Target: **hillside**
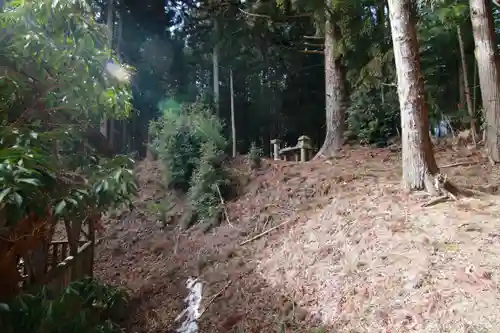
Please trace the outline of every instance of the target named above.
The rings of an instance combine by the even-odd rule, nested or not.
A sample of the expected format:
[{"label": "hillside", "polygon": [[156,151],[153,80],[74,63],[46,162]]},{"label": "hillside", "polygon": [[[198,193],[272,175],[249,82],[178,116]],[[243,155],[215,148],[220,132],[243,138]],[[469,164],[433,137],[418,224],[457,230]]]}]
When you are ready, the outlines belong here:
[{"label": "hillside", "polygon": [[[210,304],[200,319],[200,332],[317,332],[316,328],[324,327],[326,332],[499,332],[500,324],[497,314],[500,304],[498,285],[500,281],[499,200],[493,195],[462,199],[425,208],[421,205],[430,199],[424,194],[405,194],[400,187],[400,153],[387,149],[349,148],[341,158],[301,163],[265,160],[261,170],[250,173],[242,160],[235,161],[232,169],[246,181],[239,196],[226,204],[230,221],[207,233],[197,230],[181,233],[173,225],[162,229],[150,207],[164,196],[161,169],[157,162],[143,161],[137,167],[141,190],[134,212],[116,213],[106,221],[104,234],[98,249],[96,275],[107,282],[127,286],[133,294],[133,314],[128,324],[129,332],[173,332],[181,324],[174,321],[184,308],[187,277],[198,277],[203,284],[203,305]],[[488,165],[478,153],[464,149],[460,151],[442,148],[436,155],[440,166],[470,160],[473,165],[446,167],[442,169],[455,183],[466,187],[494,191],[499,168]],[[246,240],[285,221],[290,222],[255,240],[241,245]],[[221,290],[220,296],[210,301]]]}]

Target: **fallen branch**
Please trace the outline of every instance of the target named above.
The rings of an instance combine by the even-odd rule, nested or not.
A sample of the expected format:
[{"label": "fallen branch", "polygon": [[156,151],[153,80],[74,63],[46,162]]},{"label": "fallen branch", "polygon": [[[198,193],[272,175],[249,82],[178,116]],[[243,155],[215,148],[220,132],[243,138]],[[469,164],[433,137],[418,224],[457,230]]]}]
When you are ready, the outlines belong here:
[{"label": "fallen branch", "polygon": [[232,227],[234,227],[231,223],[229,219],[227,208],[224,200],[221,193],[220,189],[218,185],[216,185],[216,189],[217,189],[220,200],[224,210],[224,213],[226,217],[227,223]]},{"label": "fallen branch", "polygon": [[447,195],[445,195],[432,199],[429,201],[421,205],[423,206],[420,207],[429,207],[435,205],[439,203],[448,201],[451,198]]},{"label": "fallen branch", "polygon": [[461,192],[466,195],[471,196],[477,195],[478,196],[484,196],[491,195],[491,193],[486,192],[472,189],[468,188],[464,188],[460,190],[462,191]]},{"label": "fallen branch", "polygon": [[292,221],[291,219],[290,219],[271,228],[255,236],[240,243],[240,246],[242,246],[253,241],[258,239],[276,229]]},{"label": "fallen branch", "polygon": [[232,282],[232,280],[230,280],[220,291],[213,296],[204,308],[200,314],[198,318],[202,318],[200,317],[205,313],[215,300],[217,298],[223,294],[231,284]]},{"label": "fallen branch", "polygon": [[478,161],[465,161],[463,162],[459,162],[442,166],[439,168],[448,168],[460,166],[468,166],[478,164]]}]

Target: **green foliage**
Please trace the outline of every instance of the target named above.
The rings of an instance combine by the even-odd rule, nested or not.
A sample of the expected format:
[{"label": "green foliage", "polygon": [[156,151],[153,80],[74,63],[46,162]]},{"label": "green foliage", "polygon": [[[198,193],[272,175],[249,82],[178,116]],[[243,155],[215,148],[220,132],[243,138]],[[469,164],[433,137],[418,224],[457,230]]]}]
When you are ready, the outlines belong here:
[{"label": "green foliage", "polygon": [[190,186],[188,194],[188,198],[194,212],[200,221],[214,227],[219,223],[222,210],[221,201],[223,192],[229,184],[228,176],[222,167],[221,162],[221,156],[224,152],[219,150],[213,142],[205,142],[200,149],[200,154],[199,163],[190,181]]},{"label": "green foliage", "polygon": [[390,138],[396,135],[400,127],[399,116],[399,105],[397,91],[392,87],[388,87],[383,90],[372,89],[368,91],[358,90],[351,95],[351,101],[347,115],[347,121],[348,135],[351,139],[355,139],[365,143],[384,145]]},{"label": "green foliage", "polygon": [[193,174],[198,165],[202,150],[202,145],[211,141],[218,149],[223,150],[227,145],[226,141],[222,135],[222,125],[215,116],[212,115],[210,110],[202,104],[195,103],[188,105],[184,105],[180,108],[167,108],[163,110],[163,115],[159,120],[151,122],[150,127],[150,134],[152,137],[152,148],[166,165],[166,177],[167,185],[171,188],[177,188],[187,191],[190,186],[190,181]]},{"label": "green foliage", "polygon": [[121,331],[116,322],[123,319],[128,300],[128,296],[123,290],[105,285],[97,280],[88,278],[73,282],[54,299],[46,288],[35,294],[25,294],[17,297],[9,303],[0,308],[0,331],[7,333],[65,333],[70,332],[117,333]]},{"label": "green foliage", "polygon": [[131,108],[128,82],[123,83],[113,79],[104,69],[110,53],[104,46],[104,26],[95,23],[89,5],[83,0],[72,1],[68,0],[36,0],[28,2],[16,1],[7,1],[7,6],[0,15],[0,27],[2,34],[0,41],[2,71],[0,75],[1,84],[0,94],[9,98],[0,98],[0,108],[3,119],[7,120],[8,109],[11,117],[18,117],[13,111],[29,111],[30,106],[39,103],[45,111],[65,123],[69,120],[78,120],[80,125],[95,124],[105,116],[127,116]]},{"label": "green foliage", "polygon": [[7,128],[0,131],[2,137],[0,140],[0,182],[1,186],[0,199],[0,210],[5,210],[6,214],[6,219],[0,226],[8,227],[16,223],[19,219],[30,211],[37,213],[42,214],[47,206],[47,197],[44,192],[44,186],[55,188],[56,184],[56,172],[53,167],[53,161],[50,155],[46,153],[46,146],[33,144],[41,140],[36,132],[28,131],[22,132],[18,130],[11,130]]},{"label": "green foliage", "polygon": [[108,159],[99,158],[99,149],[91,143],[88,135],[104,117],[128,117],[131,107],[131,96],[128,66],[108,63],[109,53],[105,46],[104,26],[96,23],[93,18],[94,14],[85,0],[36,0],[27,2],[14,0],[7,3],[0,15],[0,50],[0,122],[0,226],[2,234],[8,234],[20,219],[34,213],[40,217],[51,215],[83,220],[87,217],[101,214],[108,209],[130,203],[137,190],[132,170],[133,161],[123,155]]},{"label": "green foliage", "polygon": [[175,215],[175,210],[174,212],[175,205],[172,201],[171,196],[167,196],[156,202],[148,204],[148,210],[157,217],[160,227],[164,228],[168,225],[171,220]]},{"label": "green foliage", "polygon": [[50,153],[49,149],[52,139],[50,134],[34,132],[28,129],[23,131],[7,127],[0,129],[2,136],[0,143],[0,210],[6,210],[6,221],[2,221],[4,227],[12,226],[24,216],[33,212],[43,217],[48,207],[55,215],[64,216],[86,216],[86,214],[96,214],[123,204],[131,204],[131,200],[138,190],[132,169],[134,161],[124,156],[118,156],[112,159],[99,161],[93,158],[95,162],[83,169],[79,173],[71,172],[54,156]]},{"label": "green foliage", "polygon": [[[150,124],[150,134],[152,138],[152,147],[165,165],[167,186],[187,192],[189,203],[192,208],[191,213],[199,220],[213,225],[218,222],[221,210],[220,203],[224,188],[228,185],[227,176],[223,169],[222,164],[225,158],[224,150],[228,144],[222,134],[223,126],[205,105],[197,103],[187,105],[183,105],[179,108],[167,108],[163,110],[163,116],[158,120]],[[183,226],[187,227],[193,222],[194,218],[186,218]]]},{"label": "green foliage", "polygon": [[[321,50],[322,39],[308,39],[303,36],[323,36],[324,19],[331,13],[340,31],[341,40],[336,42],[335,51],[343,55],[342,63],[345,67],[348,92],[351,96],[348,124],[351,131],[361,139],[373,142],[384,141],[400,124],[393,116],[399,109],[398,103],[393,103],[395,78],[390,26],[385,1],[375,0],[348,1],[344,0],[320,1],[248,0],[244,3],[223,1],[217,5],[203,3],[198,7],[184,10],[186,26],[167,41],[157,41],[149,27],[160,30],[165,28],[165,18],[148,16],[147,23],[140,20],[148,14],[141,9],[119,14],[134,16],[125,40],[135,37],[138,43],[126,43],[131,59],[153,59],[138,46],[144,39],[142,33],[157,43],[168,43],[168,51],[155,53],[153,57],[159,59],[163,53],[172,56],[172,67],[162,65],[166,60],[158,60],[161,70],[156,71],[146,66],[137,96],[151,96],[152,87],[162,95],[166,91],[178,101],[191,101],[202,96],[211,97],[212,53],[216,41],[220,46],[220,115],[229,121],[229,103],[224,102],[229,95],[228,68],[234,72],[234,86],[237,115],[239,146],[247,146],[253,141],[261,143],[267,154],[269,147],[264,143],[273,137],[284,136],[296,137],[308,132],[316,144],[322,144],[324,124],[324,80],[318,80],[323,74],[324,59],[322,55],[298,52],[305,49]],[[456,26],[461,24],[469,69],[469,84],[477,86],[473,79],[474,47],[468,13],[468,1],[442,0],[419,1],[417,22],[422,70],[426,89],[425,97],[432,117],[438,119],[443,115],[455,115],[459,89],[458,84],[459,58]],[[213,32],[213,20],[218,20],[220,28],[217,37]],[[151,83],[153,75],[163,77]],[[172,15],[169,7],[164,16]],[[495,23],[500,22],[495,11]]]},{"label": "green foliage", "polygon": [[251,170],[258,169],[261,167],[263,152],[262,148],[258,147],[255,143],[256,142],[252,142],[250,149],[248,153],[248,163],[250,167]]}]

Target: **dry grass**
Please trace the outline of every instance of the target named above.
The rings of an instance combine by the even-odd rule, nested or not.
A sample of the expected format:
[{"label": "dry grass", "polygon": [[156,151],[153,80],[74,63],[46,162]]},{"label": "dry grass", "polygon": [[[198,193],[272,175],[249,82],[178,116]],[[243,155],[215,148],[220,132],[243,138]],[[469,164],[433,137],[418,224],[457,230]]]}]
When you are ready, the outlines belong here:
[{"label": "dry grass", "polygon": [[[131,215],[123,214],[109,223],[108,240],[100,250],[98,274],[107,281],[127,285],[137,298],[137,306],[129,327],[131,332],[167,332],[175,327],[173,320],[181,310],[186,291],[183,286],[188,276],[198,276],[205,284],[204,303],[230,280],[232,284],[208,310],[201,323],[201,332],[278,332],[286,322],[287,332],[312,332],[315,327],[322,326],[329,332],[500,332],[500,324],[497,313],[500,308],[498,288],[500,280],[500,218],[499,198],[490,196],[444,203],[428,208],[420,207],[428,198],[421,194],[406,195],[399,187],[399,156],[386,150],[358,148],[349,150],[345,158],[329,161],[316,161],[304,164],[266,161],[262,170],[250,174],[238,161],[232,166],[251,181],[242,189],[243,195],[227,204],[232,226],[226,224],[209,234],[198,232],[179,234],[174,228],[162,234],[156,227],[155,220],[145,209],[147,201],[158,200],[162,192],[157,183],[160,177],[154,164],[141,165],[141,183],[143,190],[138,203],[139,210]],[[481,162],[471,166],[461,166],[444,170],[455,183],[470,187],[494,183],[497,169],[486,165],[475,152],[440,151],[437,155],[441,165],[468,159]],[[239,246],[242,241],[289,219],[290,223],[247,245]]]},{"label": "dry grass", "polygon": [[[382,332],[387,329],[391,332],[402,332],[413,329],[419,332],[462,332],[466,324],[482,325],[490,332],[499,332],[498,312],[500,308],[498,267],[500,255],[500,246],[495,238],[500,222],[498,218],[499,208],[474,199],[459,204],[453,203],[445,204],[426,212],[418,205],[403,201],[399,203],[388,202],[388,186],[376,186],[368,199],[352,201],[347,198],[338,198],[330,206],[306,223],[295,228],[278,245],[259,254],[260,260],[258,270],[264,279],[277,288],[288,291],[294,299],[300,300],[299,304],[327,325],[335,326],[339,332]],[[492,213],[478,215],[463,207],[472,205],[483,212]]]}]

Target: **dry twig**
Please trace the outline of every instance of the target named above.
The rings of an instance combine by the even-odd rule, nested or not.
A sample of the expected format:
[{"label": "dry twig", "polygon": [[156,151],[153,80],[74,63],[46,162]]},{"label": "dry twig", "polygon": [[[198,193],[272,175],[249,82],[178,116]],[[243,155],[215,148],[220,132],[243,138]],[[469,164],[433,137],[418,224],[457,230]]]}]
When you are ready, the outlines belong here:
[{"label": "dry twig", "polygon": [[225,213],[227,223],[232,227],[234,227],[231,223],[229,219],[229,217],[226,205],[221,193],[220,189],[218,185],[216,185],[216,188],[218,192],[220,199],[222,205],[224,210],[224,215]]},{"label": "dry twig", "polygon": [[180,226],[177,231],[176,242],[175,240],[174,249],[174,255],[177,255],[178,248],[180,236],[182,231],[181,232]]},{"label": "dry twig", "polygon": [[215,300],[217,298],[223,294],[231,284],[232,282],[232,280],[230,280],[220,291],[213,296],[207,304],[202,311],[199,316],[199,319],[205,313]]},{"label": "dry twig", "polygon": [[271,228],[255,236],[240,243],[240,246],[242,246],[253,241],[258,239],[276,229],[292,221],[291,219],[290,219]]}]

